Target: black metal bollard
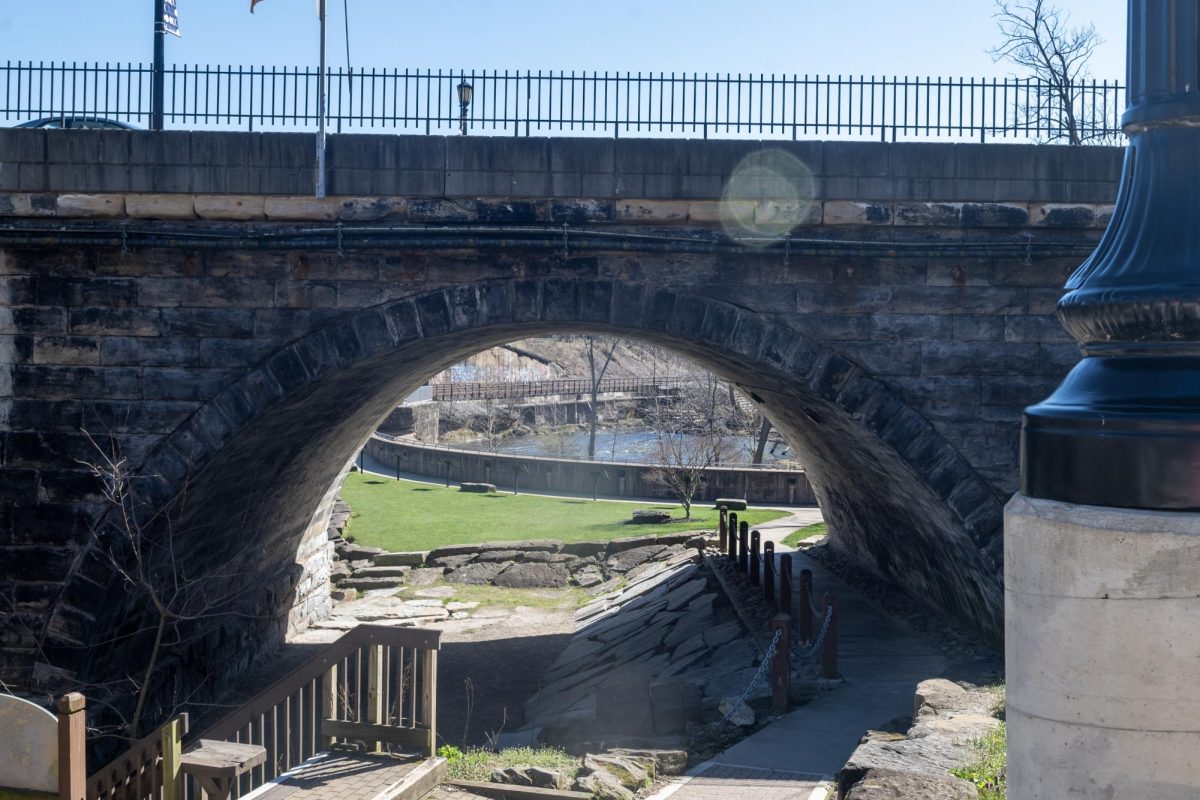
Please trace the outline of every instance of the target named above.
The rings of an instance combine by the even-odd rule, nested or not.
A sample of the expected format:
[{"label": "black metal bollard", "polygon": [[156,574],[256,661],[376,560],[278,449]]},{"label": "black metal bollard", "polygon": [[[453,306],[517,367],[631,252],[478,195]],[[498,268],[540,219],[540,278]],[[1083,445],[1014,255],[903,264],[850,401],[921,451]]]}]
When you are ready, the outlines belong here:
[{"label": "black metal bollard", "polygon": [[820,658],[820,671],[823,678],[832,679],[838,677],[838,621],[837,600],[835,594],[826,592],[823,598],[823,610],[830,618],[821,647]]},{"label": "black metal bollard", "polygon": [[773,655],[771,666],[772,712],[777,715],[781,715],[788,710],[790,703],[790,680],[791,674],[789,634],[791,626],[789,617],[785,614],[778,614],[772,620],[772,627],[780,636],[779,643]]},{"label": "black metal bollard", "polygon": [[780,557],[779,572],[779,609],[781,613],[791,616],[793,606],[792,559],[790,554],[785,553]]},{"label": "black metal bollard", "polygon": [[749,576],[751,584],[755,586],[760,585],[760,549],[761,537],[759,531],[755,530],[751,532],[750,547],[749,570]]},{"label": "black metal bollard", "polygon": [[739,543],[739,568],[745,575],[749,570],[749,530],[747,522],[743,521],[739,525],[739,531],[738,535]]},{"label": "black metal bollard", "polygon": [[762,565],[763,569],[762,578],[763,591],[764,597],[768,603],[776,604],[775,589],[775,557],[774,542],[768,541],[763,544],[763,552]]},{"label": "black metal bollard", "polygon": [[729,516],[728,541],[728,551],[729,559],[736,562],[739,557],[737,543],[738,520],[736,513],[730,511]]},{"label": "black metal bollard", "polygon": [[799,602],[800,608],[796,610],[799,617],[799,637],[801,642],[805,644],[811,643],[813,639],[813,621],[812,617],[813,599],[812,572],[808,568],[800,571],[800,595]]},{"label": "black metal bollard", "polygon": [[722,505],[719,510],[719,523],[718,527],[719,551],[723,553],[727,550],[728,511],[726,506]]}]

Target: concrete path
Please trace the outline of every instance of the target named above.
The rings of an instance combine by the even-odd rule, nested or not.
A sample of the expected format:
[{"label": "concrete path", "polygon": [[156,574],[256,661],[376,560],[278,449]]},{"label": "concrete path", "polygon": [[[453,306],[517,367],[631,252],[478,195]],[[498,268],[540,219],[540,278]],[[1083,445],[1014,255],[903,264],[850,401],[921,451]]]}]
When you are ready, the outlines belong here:
[{"label": "concrete path", "polygon": [[[825,521],[819,507],[812,507],[792,508],[786,509],[792,512],[788,516],[754,526],[760,533],[762,542],[770,541],[774,542],[779,550],[783,540],[797,529]],[[785,546],[782,550],[792,550]]]},{"label": "concrete path", "polygon": [[[834,590],[839,602],[839,667],[844,683],[785,716],[694,769],[691,780],[678,782],[667,789],[672,800],[707,800],[714,797],[742,797],[737,791],[743,778],[727,778],[731,794],[714,794],[710,783],[722,781],[721,774],[754,774],[753,770],[833,779],[866,731],[912,713],[914,689],[921,680],[941,675],[947,664],[943,654],[931,643],[868,603],[863,596],[801,552],[793,555],[795,570],[812,569],[816,594]],[[754,781],[754,800],[804,800],[823,797],[816,783],[805,784],[777,778]]]}]

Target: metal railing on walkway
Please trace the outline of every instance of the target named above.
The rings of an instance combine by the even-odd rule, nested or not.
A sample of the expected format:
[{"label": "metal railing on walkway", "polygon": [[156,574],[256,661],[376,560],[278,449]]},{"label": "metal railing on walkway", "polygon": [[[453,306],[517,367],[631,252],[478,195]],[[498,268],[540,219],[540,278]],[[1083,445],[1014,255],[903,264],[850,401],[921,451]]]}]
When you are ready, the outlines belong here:
[{"label": "metal railing on walkway", "polygon": [[[389,130],[402,133],[455,134],[463,123],[469,133],[514,136],[670,136],[700,138],[859,138],[883,140],[946,138],[969,140],[1063,141],[1075,136],[1084,141],[1111,141],[1120,135],[1119,116],[1125,105],[1125,87],[1116,81],[1082,81],[1063,92],[1035,79],[772,74],[357,68],[331,70],[327,77],[329,128],[336,132]],[[175,65],[166,68],[164,116],[167,127],[257,130],[315,129],[318,123],[318,70],[310,67]],[[149,126],[153,69],[149,64],[9,61],[0,66],[0,118],[10,123],[50,117],[96,116]],[[471,85],[471,100],[464,113],[458,95],[459,84]]]},{"label": "metal railing on walkway", "polygon": [[[748,583],[751,590],[760,592],[766,604],[776,612],[772,620],[774,636],[763,662],[763,668],[770,661],[774,713],[781,714],[788,708],[790,692],[790,659],[818,657],[820,677],[835,680],[838,676],[838,608],[836,594],[825,592],[818,607],[814,602],[812,571],[807,569],[800,570],[798,587],[793,581],[793,561],[790,554],[781,554],[777,565],[774,541],[763,541],[758,530],[750,530],[748,523],[721,505],[717,533],[717,550]],[[753,684],[746,691],[747,696],[753,688]]]},{"label": "metal railing on walkway", "polygon": [[[450,401],[500,399],[516,399],[528,397],[563,395],[582,395],[591,393],[591,380],[581,379],[554,379],[531,381],[493,382],[451,382],[430,384],[433,401]],[[659,378],[612,378],[599,380],[598,394],[658,392],[681,387],[688,383],[689,379],[681,377]]]}]

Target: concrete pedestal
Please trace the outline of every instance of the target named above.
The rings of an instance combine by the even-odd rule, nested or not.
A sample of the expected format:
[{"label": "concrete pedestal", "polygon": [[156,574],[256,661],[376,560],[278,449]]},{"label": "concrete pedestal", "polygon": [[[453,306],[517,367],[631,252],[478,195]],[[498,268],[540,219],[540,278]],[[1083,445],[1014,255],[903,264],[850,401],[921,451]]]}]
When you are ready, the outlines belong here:
[{"label": "concrete pedestal", "polygon": [[1007,506],[1005,526],[1006,636],[1009,800],[1123,799],[1192,800],[1200,796],[1200,513],[1172,513],[1073,505],[1016,495]]}]

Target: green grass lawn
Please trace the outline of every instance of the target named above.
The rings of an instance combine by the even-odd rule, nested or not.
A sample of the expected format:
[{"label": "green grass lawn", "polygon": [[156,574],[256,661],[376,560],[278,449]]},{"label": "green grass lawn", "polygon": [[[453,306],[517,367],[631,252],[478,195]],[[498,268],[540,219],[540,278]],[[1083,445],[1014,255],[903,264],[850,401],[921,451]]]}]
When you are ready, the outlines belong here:
[{"label": "green grass lawn", "polygon": [[[599,541],[635,535],[662,534],[694,530],[715,530],[720,513],[709,505],[693,506],[691,520],[682,521],[682,508],[670,503],[641,505],[623,502],[501,493],[489,495],[458,492],[457,488],[350,473],[340,493],[353,511],[347,533],[358,543],[394,551],[428,550],[442,545],[514,540],[555,539],[566,541]],[[625,524],[637,508],[671,509],[681,521],[658,525]],[[781,511],[751,510],[738,514],[753,526],[787,515]]]},{"label": "green grass lawn", "polygon": [[826,535],[827,533],[827,527],[826,523],[816,523],[796,530],[785,538],[782,543],[789,547],[795,548],[799,543],[808,539]]}]

